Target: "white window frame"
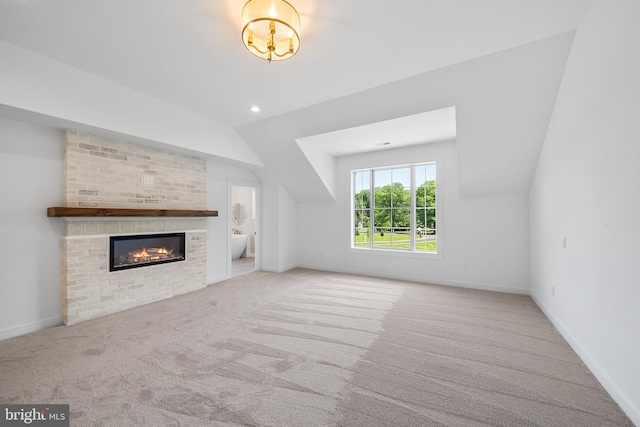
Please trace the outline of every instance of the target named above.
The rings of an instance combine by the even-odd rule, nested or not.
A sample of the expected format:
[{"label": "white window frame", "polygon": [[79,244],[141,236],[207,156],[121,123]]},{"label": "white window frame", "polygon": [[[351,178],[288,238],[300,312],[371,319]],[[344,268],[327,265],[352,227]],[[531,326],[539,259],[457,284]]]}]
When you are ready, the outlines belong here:
[{"label": "white window frame", "polygon": [[[402,257],[411,258],[434,259],[443,260],[444,248],[443,249],[442,192],[442,162],[438,159],[425,159],[427,160],[412,163],[374,166],[370,167],[351,168],[349,171],[350,177],[349,181],[350,213],[349,247],[348,252],[352,253]],[[410,167],[411,171],[411,249],[399,248],[387,248],[355,246],[355,236],[353,231],[355,228],[355,187],[354,178],[356,172],[370,171],[370,189],[374,190],[373,175],[376,170],[385,170]],[[416,211],[415,200],[416,193],[415,172],[414,166],[426,165],[424,164],[435,164],[436,168],[436,252],[430,252],[414,250],[415,246],[415,215]],[[371,233],[373,233],[374,222],[371,219],[369,231],[371,240]],[[370,203],[370,214],[373,215],[373,203]]]}]

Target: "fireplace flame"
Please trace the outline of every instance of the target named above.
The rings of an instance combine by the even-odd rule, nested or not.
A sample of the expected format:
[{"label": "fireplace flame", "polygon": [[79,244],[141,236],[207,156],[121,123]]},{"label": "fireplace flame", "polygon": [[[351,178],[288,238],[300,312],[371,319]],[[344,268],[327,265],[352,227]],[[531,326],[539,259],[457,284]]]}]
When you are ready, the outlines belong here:
[{"label": "fireplace flame", "polygon": [[173,250],[169,250],[164,247],[160,248],[147,248],[149,249],[143,247],[141,250],[137,251],[129,252],[130,259],[134,263],[145,262],[164,259],[168,258],[172,254]]}]

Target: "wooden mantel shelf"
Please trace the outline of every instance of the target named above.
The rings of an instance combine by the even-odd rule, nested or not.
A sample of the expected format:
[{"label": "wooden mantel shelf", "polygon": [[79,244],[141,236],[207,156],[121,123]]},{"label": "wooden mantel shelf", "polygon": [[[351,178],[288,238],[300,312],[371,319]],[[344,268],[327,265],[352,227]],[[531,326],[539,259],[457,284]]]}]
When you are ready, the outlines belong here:
[{"label": "wooden mantel shelf", "polygon": [[101,208],[79,207],[49,207],[47,210],[47,217],[218,217],[218,211],[204,210],[184,210],[152,209]]}]

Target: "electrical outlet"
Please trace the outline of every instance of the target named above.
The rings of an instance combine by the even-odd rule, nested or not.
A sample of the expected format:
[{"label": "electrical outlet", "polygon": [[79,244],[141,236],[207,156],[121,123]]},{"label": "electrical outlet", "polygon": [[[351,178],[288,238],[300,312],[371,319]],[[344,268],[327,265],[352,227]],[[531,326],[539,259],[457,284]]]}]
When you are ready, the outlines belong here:
[{"label": "electrical outlet", "polygon": [[469,269],[469,264],[467,263],[463,263],[463,269],[464,271],[468,271]]},{"label": "electrical outlet", "polygon": [[563,243],[563,248],[565,248],[566,250],[567,246],[567,239],[565,235],[563,238],[562,245]]},{"label": "electrical outlet", "polygon": [[154,181],[154,180],[153,176],[148,175],[144,175],[143,178],[143,185],[153,185]]}]

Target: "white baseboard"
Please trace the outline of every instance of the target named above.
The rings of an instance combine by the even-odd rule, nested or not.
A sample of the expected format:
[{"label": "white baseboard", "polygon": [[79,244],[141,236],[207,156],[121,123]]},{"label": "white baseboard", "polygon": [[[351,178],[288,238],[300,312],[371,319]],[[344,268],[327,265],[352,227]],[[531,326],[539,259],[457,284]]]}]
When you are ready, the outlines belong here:
[{"label": "white baseboard", "polygon": [[631,420],[636,425],[640,426],[640,411],[621,389],[617,385],[606,372],[585,348],[554,314],[538,297],[532,290],[530,293],[531,297],[560,333],[611,396]]},{"label": "white baseboard", "polygon": [[292,264],[284,267],[262,266],[261,270],[263,271],[277,273],[282,273],[289,270],[300,267],[298,264]]},{"label": "white baseboard", "polygon": [[61,316],[42,320],[19,326],[6,329],[0,331],[0,341],[19,336],[34,332],[50,327],[62,325],[63,321]]},{"label": "white baseboard", "polygon": [[384,273],[351,269],[337,268],[311,264],[299,264],[298,267],[303,268],[349,274],[353,274],[391,279],[401,280],[439,285],[491,291],[525,295],[529,295],[529,289],[511,287],[474,282],[456,281],[445,279],[420,276],[416,276],[393,273]]}]

